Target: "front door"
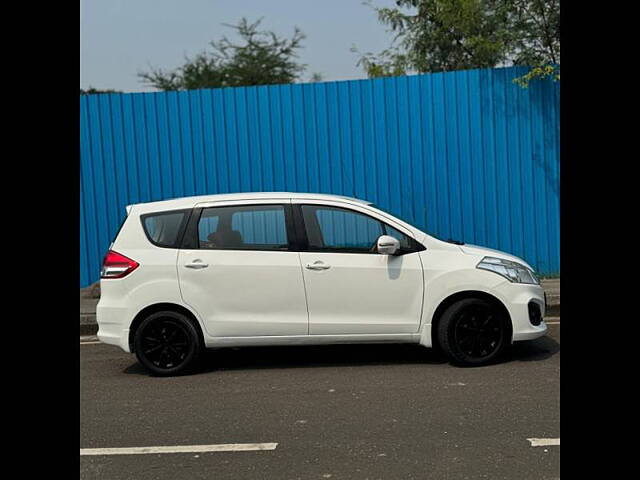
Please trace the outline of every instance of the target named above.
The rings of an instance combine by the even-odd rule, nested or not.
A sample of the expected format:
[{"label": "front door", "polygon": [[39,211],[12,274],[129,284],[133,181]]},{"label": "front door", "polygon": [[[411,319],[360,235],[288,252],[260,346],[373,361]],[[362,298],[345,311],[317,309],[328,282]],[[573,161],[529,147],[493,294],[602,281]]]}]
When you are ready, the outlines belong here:
[{"label": "front door", "polygon": [[201,316],[208,334],[215,337],[308,335],[308,317],[303,280],[298,253],[289,249],[290,204],[259,204],[245,205],[227,203],[222,206],[211,206],[202,209],[196,227],[187,230],[197,236],[191,248],[179,250],[177,267],[183,300]]},{"label": "front door", "polygon": [[[300,254],[309,310],[309,332],[313,335],[368,334],[390,334],[415,333],[419,329],[424,287],[422,266],[415,240],[387,224],[367,214],[352,209],[320,204],[305,204],[299,206],[308,240],[308,249]],[[402,254],[397,256],[377,254],[375,248],[378,237],[383,234],[395,236],[400,241]]]}]

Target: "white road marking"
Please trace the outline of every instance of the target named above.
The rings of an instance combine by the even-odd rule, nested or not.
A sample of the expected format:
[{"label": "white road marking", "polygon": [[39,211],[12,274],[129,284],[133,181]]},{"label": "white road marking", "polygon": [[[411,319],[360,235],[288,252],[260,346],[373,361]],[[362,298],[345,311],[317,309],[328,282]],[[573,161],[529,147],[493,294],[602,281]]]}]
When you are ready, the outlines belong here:
[{"label": "white road marking", "polygon": [[548,446],[560,446],[560,438],[528,438],[527,440],[531,443],[531,447]]},{"label": "white road marking", "polygon": [[84,342],[80,342],[80,345],[89,345],[96,344],[100,344],[103,342],[97,341],[88,341]]},{"label": "white road marking", "polygon": [[548,322],[550,321],[545,321],[545,324],[550,325],[559,325],[560,323],[559,321],[555,322],[555,321]]},{"label": "white road marking", "polygon": [[186,453],[226,452],[233,451],[251,451],[272,450],[276,450],[277,443],[245,443],[243,444],[221,444],[199,445],[175,446],[138,447],[122,448],[90,448],[80,449],[80,456],[95,455],[123,455],[146,454]]}]

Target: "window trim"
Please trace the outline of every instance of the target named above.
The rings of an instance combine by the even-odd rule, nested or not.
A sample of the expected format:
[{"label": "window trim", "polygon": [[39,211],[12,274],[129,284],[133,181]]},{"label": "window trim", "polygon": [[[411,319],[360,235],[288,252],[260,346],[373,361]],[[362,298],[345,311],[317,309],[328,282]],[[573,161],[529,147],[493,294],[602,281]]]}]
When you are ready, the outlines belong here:
[{"label": "window trim", "polygon": [[[216,251],[233,251],[242,252],[251,251],[274,252],[287,252],[296,251],[297,239],[295,232],[291,204],[279,201],[271,203],[241,203],[214,205],[200,206],[194,207],[189,223],[186,228],[180,247],[181,250]],[[287,238],[287,249],[259,248],[226,248],[204,249],[200,248],[199,230],[198,229],[200,220],[205,209],[222,208],[228,208],[233,207],[237,208],[254,207],[270,207],[268,206],[283,207],[285,218],[285,227]]]},{"label": "window trim", "polygon": [[383,235],[387,235],[387,227],[395,230],[409,238],[414,247],[409,250],[400,250],[393,256],[399,256],[412,253],[415,253],[426,250],[426,247],[413,237],[382,220],[370,214],[345,206],[340,206],[331,204],[315,203],[293,203],[294,211],[294,221],[297,234],[302,236],[300,241],[301,251],[317,253],[367,254],[368,255],[384,255],[377,252],[356,250],[350,250],[343,248],[310,248],[302,207],[306,206],[310,207],[331,209],[344,210],[368,217],[375,221],[379,222],[382,226]]},{"label": "window trim", "polygon": [[[186,208],[169,210],[151,212],[140,215],[140,218],[142,229],[148,241],[155,246],[159,248],[172,249],[176,249],[180,248],[187,225],[188,224],[192,213],[192,209]],[[150,217],[156,217],[166,215],[176,214],[178,213],[184,213],[184,215],[177,233],[175,242],[171,245],[164,245],[158,243],[152,239],[147,230],[145,223],[146,219]]]}]

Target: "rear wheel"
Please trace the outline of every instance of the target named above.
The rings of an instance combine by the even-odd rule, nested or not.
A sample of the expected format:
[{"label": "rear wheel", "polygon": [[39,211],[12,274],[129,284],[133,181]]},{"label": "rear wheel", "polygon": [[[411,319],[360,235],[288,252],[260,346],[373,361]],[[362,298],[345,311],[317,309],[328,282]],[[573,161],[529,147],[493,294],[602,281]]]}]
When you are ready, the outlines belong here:
[{"label": "rear wheel", "polygon": [[443,314],[438,327],[438,336],[439,344],[444,352],[454,363],[465,366],[477,366],[490,363],[498,359],[505,351],[510,343],[511,330],[509,318],[505,315],[504,311],[488,301],[477,298],[467,298],[459,301],[450,306]]},{"label": "rear wheel", "polygon": [[135,334],[134,341],[134,349],[139,362],[153,373],[162,376],[179,375],[187,372],[194,367],[201,354],[202,348],[199,334],[192,322],[183,314],[171,311],[163,311],[152,314],[141,323]]}]

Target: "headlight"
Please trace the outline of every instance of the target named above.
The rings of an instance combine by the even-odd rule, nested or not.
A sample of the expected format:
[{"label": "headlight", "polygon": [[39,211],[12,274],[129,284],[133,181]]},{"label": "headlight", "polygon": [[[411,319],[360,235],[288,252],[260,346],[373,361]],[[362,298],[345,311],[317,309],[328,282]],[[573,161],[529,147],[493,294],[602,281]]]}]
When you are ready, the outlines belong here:
[{"label": "headlight", "polygon": [[539,285],[539,280],[532,270],[522,264],[494,257],[487,257],[489,256],[483,258],[476,268],[492,271],[504,277],[513,283],[532,284]]}]

